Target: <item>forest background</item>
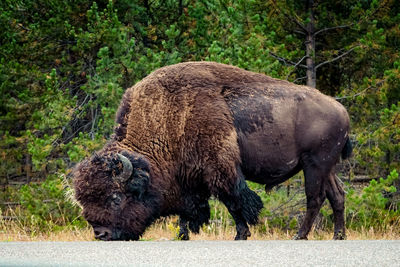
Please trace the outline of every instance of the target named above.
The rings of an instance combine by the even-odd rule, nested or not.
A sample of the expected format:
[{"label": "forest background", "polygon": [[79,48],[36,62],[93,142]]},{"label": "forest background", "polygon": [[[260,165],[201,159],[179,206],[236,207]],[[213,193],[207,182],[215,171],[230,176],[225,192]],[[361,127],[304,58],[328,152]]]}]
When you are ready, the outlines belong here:
[{"label": "forest background", "polygon": [[[354,153],[353,158],[340,164],[338,174],[347,193],[346,211],[347,227],[356,231],[391,231],[400,236],[399,182],[400,156],[400,2],[395,0],[329,1],[307,0],[298,1],[292,0],[116,0],[112,1],[4,0],[0,3],[0,151],[0,236],[10,239],[11,226],[32,236],[44,231],[55,231],[66,228],[81,229],[88,226],[80,215],[80,208],[66,197],[68,190],[68,173],[75,164],[103,146],[112,133],[115,113],[124,90],[159,67],[186,61],[210,60],[229,64],[299,84],[306,84],[334,97],[347,108],[351,116]],[[280,230],[289,232],[297,228],[305,208],[301,173],[295,178],[267,194],[257,184],[250,184],[262,197],[265,204],[259,231],[263,233]],[[214,231],[231,226],[232,220],[220,204],[213,201],[211,225],[203,231]],[[332,229],[332,215],[327,206],[320,213],[319,229]],[[372,181],[360,187],[353,181],[366,179]],[[168,229],[175,231],[174,221],[168,221]]]}]

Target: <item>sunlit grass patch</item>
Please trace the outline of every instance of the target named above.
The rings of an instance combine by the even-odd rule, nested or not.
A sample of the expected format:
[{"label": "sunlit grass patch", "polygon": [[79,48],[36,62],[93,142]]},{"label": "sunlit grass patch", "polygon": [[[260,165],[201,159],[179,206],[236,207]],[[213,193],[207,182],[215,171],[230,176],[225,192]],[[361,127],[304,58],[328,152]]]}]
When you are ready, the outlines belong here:
[{"label": "sunlit grass patch", "polygon": [[[8,221],[0,221],[0,242],[23,241],[93,241],[94,237],[93,230],[89,227],[80,228],[68,226],[62,228],[56,231],[42,231],[22,226],[18,222]],[[148,228],[140,240],[143,241],[162,241],[173,240],[180,241],[177,237],[177,224],[178,218],[175,216],[160,220]],[[218,223],[213,222],[202,227],[199,234],[190,234],[190,240],[214,240],[218,241],[227,240],[233,240],[236,233],[235,226],[231,225],[227,226],[222,226]],[[399,227],[391,227],[384,232],[371,228],[359,231],[351,230],[347,230],[347,240],[396,240],[400,239]],[[250,228],[252,235],[248,240],[291,240],[297,230],[284,230],[277,228],[270,228],[266,231],[259,225]],[[313,229],[308,236],[308,240],[331,240],[333,236],[333,231]]]}]

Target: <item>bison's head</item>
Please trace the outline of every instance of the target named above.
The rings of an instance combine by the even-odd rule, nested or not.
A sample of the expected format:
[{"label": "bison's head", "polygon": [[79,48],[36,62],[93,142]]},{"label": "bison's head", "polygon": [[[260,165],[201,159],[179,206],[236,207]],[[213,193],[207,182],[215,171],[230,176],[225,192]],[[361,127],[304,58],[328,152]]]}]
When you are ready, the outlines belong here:
[{"label": "bison's head", "polygon": [[74,187],[76,200],[80,203],[83,208],[83,215],[93,228],[96,239],[105,240],[137,240],[145,230],[154,220],[158,215],[159,205],[157,195],[150,184],[150,164],[142,155],[125,151],[120,153],[115,153],[96,155],[80,163],[74,171]]}]

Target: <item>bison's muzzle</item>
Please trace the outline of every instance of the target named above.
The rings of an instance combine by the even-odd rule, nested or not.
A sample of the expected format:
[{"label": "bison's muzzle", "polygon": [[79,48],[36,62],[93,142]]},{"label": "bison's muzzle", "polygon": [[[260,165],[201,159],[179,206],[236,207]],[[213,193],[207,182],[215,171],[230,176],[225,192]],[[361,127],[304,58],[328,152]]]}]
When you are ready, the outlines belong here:
[{"label": "bison's muzzle", "polygon": [[117,228],[110,228],[102,226],[96,226],[94,227],[93,227],[95,238],[95,239],[103,241],[116,241],[120,240],[121,241],[138,240],[140,236],[133,234],[129,234]]},{"label": "bison's muzzle", "polygon": [[95,236],[95,238],[99,240],[108,241],[112,240],[112,232],[109,228],[101,226],[99,227],[93,227],[94,232]]}]

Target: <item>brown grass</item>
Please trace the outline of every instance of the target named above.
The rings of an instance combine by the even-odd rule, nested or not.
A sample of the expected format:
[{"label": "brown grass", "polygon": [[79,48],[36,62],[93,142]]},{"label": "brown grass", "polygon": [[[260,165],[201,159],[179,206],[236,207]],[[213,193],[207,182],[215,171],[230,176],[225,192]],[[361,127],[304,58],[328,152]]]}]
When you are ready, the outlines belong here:
[{"label": "brown grass", "polygon": [[[90,241],[94,240],[92,229],[89,227],[81,229],[74,227],[65,227],[59,230],[40,230],[23,226],[17,221],[0,221],[0,242],[21,241]],[[176,240],[176,234],[179,230],[176,226],[177,217],[161,220],[151,226],[143,235],[142,240],[152,240],[156,241],[169,240]],[[223,226],[212,223],[203,227],[199,234],[190,234],[191,240],[233,240],[236,232],[233,226]],[[400,239],[400,233],[399,229],[393,227],[384,232],[376,231],[372,228],[359,231],[347,230],[347,240],[389,240]],[[274,229],[270,228],[261,232],[261,227],[251,227],[252,236],[248,240],[290,240],[296,231],[285,231],[278,229]],[[309,240],[331,240],[333,233],[332,231],[323,231],[314,229],[308,236]]]}]

